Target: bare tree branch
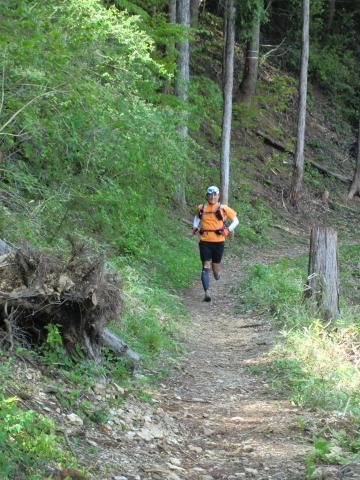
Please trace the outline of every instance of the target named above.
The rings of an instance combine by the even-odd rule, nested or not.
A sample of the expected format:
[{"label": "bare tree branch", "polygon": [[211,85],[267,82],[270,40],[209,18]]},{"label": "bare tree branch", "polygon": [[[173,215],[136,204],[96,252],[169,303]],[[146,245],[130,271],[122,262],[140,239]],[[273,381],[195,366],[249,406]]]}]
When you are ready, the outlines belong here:
[{"label": "bare tree branch", "polygon": [[6,51],[5,49],[4,56],[3,69],[2,74],[1,91],[1,97],[0,112],[0,116],[2,111],[4,102],[4,93],[5,75],[5,57]]},{"label": "bare tree branch", "polygon": [[56,90],[51,90],[38,95],[30,100],[14,113],[7,122],[0,127],[0,134],[22,111],[35,101],[42,97],[49,95],[50,95],[56,92]]}]

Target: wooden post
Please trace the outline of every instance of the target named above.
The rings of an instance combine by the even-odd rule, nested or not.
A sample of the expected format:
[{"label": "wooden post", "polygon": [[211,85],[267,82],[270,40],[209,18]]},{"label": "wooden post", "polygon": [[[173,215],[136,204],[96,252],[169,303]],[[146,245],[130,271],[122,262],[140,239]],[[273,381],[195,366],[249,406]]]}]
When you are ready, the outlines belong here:
[{"label": "wooden post", "polygon": [[308,297],[314,295],[318,306],[322,311],[325,320],[329,320],[337,317],[340,313],[339,306],[339,292],[338,275],[337,252],[337,232],[332,228],[316,226],[312,229],[311,234],[308,279],[308,290],[305,292]]}]

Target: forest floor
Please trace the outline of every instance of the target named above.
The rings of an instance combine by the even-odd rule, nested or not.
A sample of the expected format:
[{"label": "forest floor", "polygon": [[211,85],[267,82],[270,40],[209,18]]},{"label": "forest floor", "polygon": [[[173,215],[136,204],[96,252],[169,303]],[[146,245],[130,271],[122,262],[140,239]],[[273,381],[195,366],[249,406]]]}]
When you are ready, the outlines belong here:
[{"label": "forest floor", "polygon": [[[71,395],[75,387],[55,372],[42,371],[32,362],[21,359],[13,372],[21,391],[8,392],[21,398],[24,405],[52,417],[64,432],[67,446],[77,458],[79,463],[89,470],[91,480],[233,480],[237,479],[276,480],[305,480],[306,459],[312,449],[313,433],[304,426],[319,419],[315,410],[307,410],[293,404],[274,390],[264,368],[255,374],[252,369],[271,363],[271,350],[282,338],[272,319],[250,312],[244,314],[236,313],[237,289],[246,263],[255,262],[270,263],[282,257],[292,257],[304,252],[308,248],[305,244],[292,246],[288,244],[271,249],[267,247],[241,260],[230,251],[226,251],[221,278],[218,282],[211,280],[212,300],[209,304],[202,301],[203,295],[200,279],[196,280],[191,288],[182,293],[190,320],[182,326],[180,341],[185,345],[185,353],[176,361],[168,376],[152,389],[148,402],[118,386],[110,379],[99,379],[91,393],[82,394],[98,411],[109,406],[109,400],[125,396],[124,403],[113,403],[107,420],[102,423],[83,421],[72,406],[60,402],[56,391]],[[311,477],[331,480],[339,478],[339,466],[321,467],[320,476]],[[139,381],[145,372],[136,374]]]},{"label": "forest floor", "polygon": [[[298,420],[302,413],[299,408],[274,394],[264,375],[254,375],[249,367],[261,365],[269,361],[268,354],[278,339],[278,333],[271,321],[253,313],[235,314],[236,295],[231,290],[239,284],[242,269],[236,257],[228,258],[220,281],[213,284],[211,304],[201,303],[202,293],[199,282],[186,294],[186,303],[192,319],[185,332],[185,341],[188,351],[182,360],[181,368],[167,380],[166,386],[162,391],[162,407],[165,411],[174,412],[179,419],[186,434],[181,443],[181,453],[177,452],[183,471],[177,473],[180,478],[197,479],[235,479],[244,478],[293,480],[305,478],[305,459],[311,447],[300,428]],[[265,253],[260,257],[251,261],[271,262],[283,255],[295,254],[293,247],[290,251]]]},{"label": "forest floor", "polygon": [[[306,247],[301,246],[263,252],[257,257],[242,261],[229,253],[226,257],[221,278],[218,282],[212,281],[212,303],[204,303],[200,280],[184,293],[184,300],[191,318],[182,331],[186,352],[176,366],[154,393],[155,404],[146,404],[129,397],[123,407],[114,412],[107,429],[87,431],[84,436],[100,449],[87,463],[102,472],[98,478],[121,480],[159,479],[174,480],[228,480],[235,479],[290,480],[305,480],[305,460],[312,447],[312,437],[304,431],[300,419],[311,418],[314,412],[306,412],[274,392],[265,374],[251,374],[251,367],[269,362],[269,352],[279,339],[279,333],[271,320],[253,313],[237,314],[234,308],[237,299],[232,287],[238,287],[243,264],[252,261],[271,262],[282,256],[293,256],[303,252]],[[321,478],[338,478],[336,469]],[[118,431],[119,424],[125,426],[125,431]],[[109,471],[105,475],[104,465]]]}]

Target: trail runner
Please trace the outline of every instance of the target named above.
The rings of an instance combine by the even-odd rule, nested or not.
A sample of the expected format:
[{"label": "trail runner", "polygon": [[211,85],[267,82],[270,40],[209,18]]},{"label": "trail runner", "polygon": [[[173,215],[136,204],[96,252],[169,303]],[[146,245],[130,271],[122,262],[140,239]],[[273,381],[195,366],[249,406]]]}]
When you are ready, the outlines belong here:
[{"label": "trail runner", "polygon": [[[205,294],[204,301],[211,302],[211,296],[209,295],[210,277],[210,267],[212,269],[215,280],[220,280],[220,265],[224,250],[224,246],[225,238],[236,228],[239,223],[236,212],[230,207],[219,202],[220,194],[218,186],[209,186],[206,191],[206,203],[198,206],[194,218],[192,232],[194,236],[198,232],[200,236],[199,246],[201,262],[203,266],[201,275],[201,279]],[[228,219],[232,222],[227,228],[223,222]]]}]

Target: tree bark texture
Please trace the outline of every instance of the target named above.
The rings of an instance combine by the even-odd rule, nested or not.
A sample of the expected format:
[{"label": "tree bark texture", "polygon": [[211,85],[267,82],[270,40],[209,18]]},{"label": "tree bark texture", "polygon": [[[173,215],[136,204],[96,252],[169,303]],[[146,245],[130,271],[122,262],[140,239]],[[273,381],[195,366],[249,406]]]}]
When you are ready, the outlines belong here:
[{"label": "tree bark texture", "polygon": [[337,259],[337,232],[330,228],[317,226],[312,229],[310,243],[308,287],[306,294],[307,297],[314,295],[318,306],[321,310],[326,321],[337,317],[340,313],[339,306],[338,262]]},{"label": "tree bark texture", "polygon": [[[178,66],[176,88],[176,94],[182,101],[187,102],[188,98],[189,70],[189,45],[188,30],[190,26],[190,0],[178,0],[177,4],[178,6],[178,23],[182,25],[186,31],[185,36],[179,44],[179,51]],[[184,109],[183,116],[184,120],[181,131],[185,137],[188,133],[187,124],[187,111]]]},{"label": "tree bark texture", "polygon": [[301,194],[304,169],[304,152],[305,130],[306,111],[307,91],[308,62],[309,52],[309,0],[303,0],[303,16],[302,39],[301,69],[299,87],[299,111],[298,116],[297,139],[292,180],[290,190],[290,203],[293,205],[297,205]]},{"label": "tree bark texture", "polygon": [[351,186],[348,195],[348,199],[352,199],[355,195],[360,196],[360,116],[359,118],[358,134],[357,153],[357,159],[355,171]]},{"label": "tree bark texture", "polygon": [[[188,32],[190,25],[190,0],[177,0],[177,21],[185,28],[185,38],[183,38],[178,47],[179,53],[177,65],[176,85],[175,87],[176,95],[186,104],[188,100],[189,70],[189,43]],[[176,193],[177,201],[184,206],[186,204],[185,191],[185,174],[181,171],[179,171],[179,179],[178,190]],[[186,142],[188,135],[188,128],[187,124],[188,120],[188,114],[187,107],[185,107],[181,114],[182,119],[178,127],[180,134]],[[179,170],[182,170],[182,166]]]},{"label": "tree bark texture", "polygon": [[192,27],[196,27],[198,25],[199,11],[200,4],[200,0],[190,0],[190,22]]},{"label": "tree bark texture", "polygon": [[231,132],[232,112],[233,79],[234,65],[235,30],[235,11],[234,0],[227,0],[226,5],[224,33],[224,47],[223,70],[223,111],[222,128],[221,151],[221,181],[222,203],[228,203],[229,189],[230,155]]},{"label": "tree bark texture", "polygon": [[171,24],[175,24],[176,22],[176,17],[177,1],[175,0],[169,0],[169,23]]},{"label": "tree bark texture", "polygon": [[256,16],[253,23],[251,39],[247,44],[243,78],[239,90],[239,100],[245,102],[249,102],[256,91],[256,87],[258,68],[259,51],[260,29],[260,17],[259,12],[256,12]]},{"label": "tree bark texture", "polygon": [[335,8],[336,0],[329,0],[328,20],[327,22],[326,33],[329,34],[331,33],[332,28],[335,15]]}]

